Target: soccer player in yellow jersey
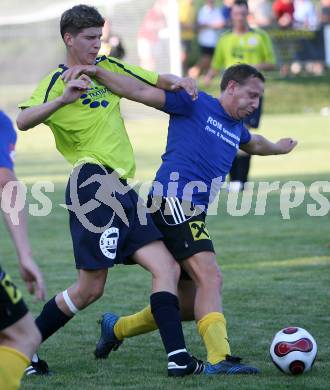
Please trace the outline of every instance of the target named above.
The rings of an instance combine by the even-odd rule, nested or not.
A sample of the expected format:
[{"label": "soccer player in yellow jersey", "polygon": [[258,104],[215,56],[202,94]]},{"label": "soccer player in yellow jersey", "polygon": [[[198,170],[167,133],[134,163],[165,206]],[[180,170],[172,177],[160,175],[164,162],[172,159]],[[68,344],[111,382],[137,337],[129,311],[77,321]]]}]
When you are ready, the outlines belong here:
[{"label": "soccer player in yellow jersey", "polygon": [[[259,29],[251,29],[248,24],[247,19],[249,10],[246,0],[236,0],[233,5],[231,11],[232,29],[225,32],[219,39],[212,60],[210,69],[205,78],[205,86],[209,85],[210,81],[222,70],[224,70],[233,65],[239,63],[246,63],[255,67],[260,71],[274,70],[276,61],[272,43],[269,36],[266,31]],[[242,190],[248,178],[251,156],[239,150],[237,157],[234,161],[230,174],[231,182],[230,188],[234,190]],[[244,123],[250,128],[258,128],[260,120],[262,108],[262,98],[259,107],[253,114],[244,119]]]},{"label": "soccer player in yellow jersey", "polygon": [[[44,341],[82,310],[102,296],[109,269],[119,263],[137,263],[152,272],[152,293],[150,297],[150,313],[157,323],[168,358],[168,376],[181,376],[201,373],[204,364],[189,355],[186,349],[180,318],[177,291],[180,268],[161,240],[162,236],[148,215],[146,224],[139,223],[138,206],[143,207],[135,191],[127,185],[126,179],[134,175],[135,165],[132,148],[120,112],[119,104],[120,98],[114,94],[95,77],[91,79],[82,75],[65,83],[62,77],[64,72],[81,65],[97,65],[105,70],[128,75],[149,84],[168,89],[184,88],[192,95],[196,94],[195,86],[190,79],[183,79],[170,75],[161,76],[109,57],[96,57],[100,47],[104,19],[95,8],[80,4],[64,12],[61,18],[60,29],[67,53],[65,65],[61,65],[41,82],[29,100],[20,105],[22,110],[17,119],[18,129],[27,130],[41,123],[48,125],[54,134],[57,148],[66,159],[74,165],[67,187],[66,198],[70,216],[70,227],[78,278],[74,284],[48,301],[36,321]],[[48,373],[48,366],[35,355],[26,374],[39,374]]]}]

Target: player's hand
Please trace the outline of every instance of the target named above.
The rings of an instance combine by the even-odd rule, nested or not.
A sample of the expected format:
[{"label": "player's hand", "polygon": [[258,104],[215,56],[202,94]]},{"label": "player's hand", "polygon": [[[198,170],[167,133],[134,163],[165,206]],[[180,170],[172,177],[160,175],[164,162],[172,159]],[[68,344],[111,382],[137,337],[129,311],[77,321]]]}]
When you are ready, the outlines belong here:
[{"label": "player's hand", "polygon": [[198,92],[196,80],[193,79],[189,77],[183,77],[174,83],[170,88],[174,91],[181,89],[183,89],[191,96],[192,100],[196,100],[198,97]]},{"label": "player's hand", "polygon": [[94,77],[96,73],[97,67],[94,65],[76,65],[66,70],[61,76],[61,77],[65,83],[69,82],[71,80],[80,79],[78,78],[82,75],[86,75],[90,77]]},{"label": "player's hand", "polygon": [[290,152],[296,147],[297,143],[298,142],[290,138],[282,138],[284,139],[280,139],[276,144],[278,148],[279,154],[286,154]]},{"label": "player's hand", "polygon": [[34,294],[37,300],[45,300],[46,296],[46,288],[44,282],[43,276],[39,268],[35,262],[31,257],[26,257],[20,261],[20,270],[21,276],[25,283],[30,294]]},{"label": "player's hand", "polygon": [[92,82],[90,78],[86,75],[82,75],[77,79],[68,81],[67,86],[64,91],[61,97],[60,98],[62,103],[65,104],[69,104],[75,101],[80,98],[80,97],[89,87]]}]

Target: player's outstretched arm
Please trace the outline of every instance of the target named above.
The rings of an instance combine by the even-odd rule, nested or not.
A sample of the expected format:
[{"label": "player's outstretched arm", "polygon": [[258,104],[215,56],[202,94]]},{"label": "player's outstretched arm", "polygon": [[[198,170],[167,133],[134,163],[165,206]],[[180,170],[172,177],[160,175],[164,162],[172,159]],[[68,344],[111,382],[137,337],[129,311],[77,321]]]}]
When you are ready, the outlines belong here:
[{"label": "player's outstretched arm", "polygon": [[116,73],[110,72],[100,67],[96,67],[96,71],[95,76],[97,80],[108,88],[114,93],[120,96],[159,109],[163,107],[165,103],[165,94],[163,90],[149,85],[127,76]]},{"label": "player's outstretched arm", "polygon": [[58,97],[53,100],[40,105],[35,106],[27,108],[21,111],[16,120],[17,126],[20,130],[25,131],[36,126],[37,125],[44,122],[47,118],[59,109],[64,106],[73,102],[79,98],[84,91],[86,91],[91,81],[87,76],[83,75],[78,79],[70,81],[67,86],[62,95]]},{"label": "player's outstretched arm", "polygon": [[298,142],[290,138],[283,138],[278,141],[274,143],[270,141],[261,135],[253,134],[251,140],[246,144],[239,146],[242,150],[250,154],[261,155],[267,155],[286,154],[290,152],[294,149]]},{"label": "player's outstretched arm", "polygon": [[112,72],[94,65],[78,65],[68,69],[68,70],[63,73],[62,78],[65,82],[69,82],[80,75],[86,75],[89,77],[95,77],[101,84],[105,86],[115,94],[117,95],[158,109],[163,107],[165,103],[165,94],[163,90],[158,88],[153,87],[138,80],[127,76]]},{"label": "player's outstretched arm", "polygon": [[[198,93],[197,84],[195,80],[189,77],[181,77],[171,74],[163,74],[159,75],[156,86],[157,88],[169,91],[176,91],[180,89],[184,89],[191,97],[194,100],[198,98]],[[98,75],[98,80],[108,87],[105,83],[109,81],[108,77],[114,77],[108,74],[107,78],[107,73],[112,73],[104,69],[93,65],[75,65],[65,71],[61,77],[66,82],[73,80],[84,74],[90,77],[95,77],[97,71]],[[125,91],[120,94],[122,96],[123,93],[127,93],[126,89]]]},{"label": "player's outstretched arm", "polygon": [[6,212],[6,210],[12,210],[12,204],[16,202],[12,198],[16,195],[16,199],[20,197],[19,193],[20,189],[19,185],[16,187],[18,192],[14,195],[12,191],[5,191],[5,186],[10,182],[15,182],[19,183],[13,171],[6,168],[0,168],[0,199],[2,206],[5,221],[15,246],[18,255],[20,271],[22,278],[26,284],[28,290],[32,295],[33,293],[38,300],[44,300],[46,296],[46,290],[42,274],[39,268],[33,258],[28,236],[26,208],[25,207],[16,213],[17,219],[16,221],[12,219],[12,215]]}]

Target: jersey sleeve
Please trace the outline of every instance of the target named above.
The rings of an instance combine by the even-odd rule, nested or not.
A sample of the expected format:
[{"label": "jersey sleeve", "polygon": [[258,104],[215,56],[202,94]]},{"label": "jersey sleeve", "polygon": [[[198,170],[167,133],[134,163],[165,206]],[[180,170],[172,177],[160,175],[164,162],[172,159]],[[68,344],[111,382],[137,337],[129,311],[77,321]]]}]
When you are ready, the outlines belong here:
[{"label": "jersey sleeve", "polygon": [[61,78],[62,71],[58,71],[53,73],[42,80],[37,87],[33,92],[29,99],[19,104],[18,107],[23,109],[28,107],[37,106],[47,102],[47,101],[51,101],[62,94],[65,87],[65,85]]},{"label": "jersey sleeve", "polygon": [[98,65],[103,68],[107,70],[112,72],[121,74],[138,79],[139,80],[150,85],[155,86],[157,83],[159,75],[155,72],[146,70],[138,66],[132,65],[125,62],[112,57],[103,56],[98,59]]},{"label": "jersey sleeve", "polygon": [[248,144],[246,143],[250,142],[251,138],[251,134],[248,129],[244,126],[243,126],[240,140],[240,144]]},{"label": "jersey sleeve", "polygon": [[169,114],[188,115],[191,113],[194,102],[191,97],[186,91],[182,90],[177,92],[171,92],[165,91],[165,105],[161,110]]},{"label": "jersey sleeve", "polygon": [[11,121],[7,115],[0,110],[0,168],[5,168],[13,170],[14,164],[14,160],[15,146],[17,137],[16,132]]}]

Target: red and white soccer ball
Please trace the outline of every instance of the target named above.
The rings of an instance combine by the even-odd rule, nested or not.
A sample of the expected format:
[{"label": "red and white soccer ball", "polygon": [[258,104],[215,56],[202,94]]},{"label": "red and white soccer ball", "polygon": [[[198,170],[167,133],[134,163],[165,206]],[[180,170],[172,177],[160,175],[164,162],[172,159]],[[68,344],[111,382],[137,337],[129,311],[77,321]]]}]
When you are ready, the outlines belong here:
[{"label": "red and white soccer ball", "polygon": [[273,340],[270,348],[270,352],[273,363],[283,372],[289,374],[296,375],[304,373],[311,369],[315,360],[317,352],[317,346],[316,342],[310,333],[305,330],[305,329],[297,327],[289,327],[283,329],[276,334]]}]

